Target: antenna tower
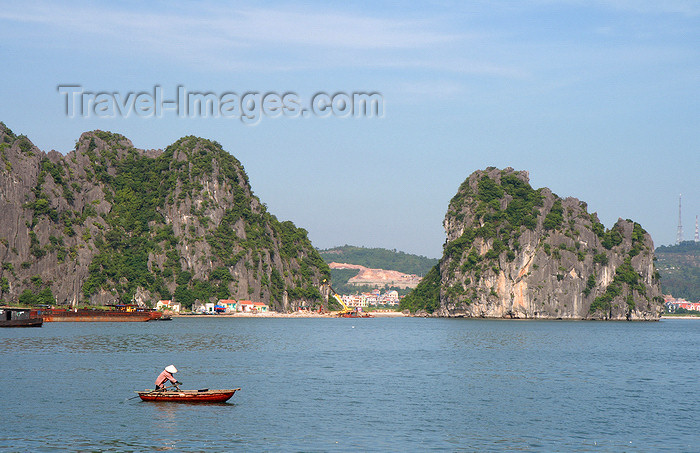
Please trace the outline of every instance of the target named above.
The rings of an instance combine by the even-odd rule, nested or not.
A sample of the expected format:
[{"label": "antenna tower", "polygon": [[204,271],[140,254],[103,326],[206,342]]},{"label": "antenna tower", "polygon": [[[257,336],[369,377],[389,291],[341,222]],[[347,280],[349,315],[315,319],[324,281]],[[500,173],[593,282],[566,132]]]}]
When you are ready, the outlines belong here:
[{"label": "antenna tower", "polygon": [[677,244],[679,244],[683,242],[683,231],[681,219],[681,208],[682,194],[680,194],[679,197],[679,215],[678,219],[677,240]]},{"label": "antenna tower", "polygon": [[696,243],[700,242],[700,232],[698,224],[698,215],[696,215],[695,234],[694,239],[695,243]]}]

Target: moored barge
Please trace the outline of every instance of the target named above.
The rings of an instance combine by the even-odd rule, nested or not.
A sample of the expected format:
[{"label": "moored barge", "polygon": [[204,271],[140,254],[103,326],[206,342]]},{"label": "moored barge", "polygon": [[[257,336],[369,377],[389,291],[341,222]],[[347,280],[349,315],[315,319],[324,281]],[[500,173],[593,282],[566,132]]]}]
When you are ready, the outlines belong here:
[{"label": "moored barge", "polygon": [[45,322],[145,322],[158,319],[162,317],[162,312],[150,309],[145,309],[131,305],[114,305],[112,309],[107,310],[93,309],[64,309],[50,308],[37,310]]},{"label": "moored barge", "polygon": [[10,308],[9,307],[0,307],[0,327],[41,327],[43,323],[43,319],[39,315],[37,309]]}]

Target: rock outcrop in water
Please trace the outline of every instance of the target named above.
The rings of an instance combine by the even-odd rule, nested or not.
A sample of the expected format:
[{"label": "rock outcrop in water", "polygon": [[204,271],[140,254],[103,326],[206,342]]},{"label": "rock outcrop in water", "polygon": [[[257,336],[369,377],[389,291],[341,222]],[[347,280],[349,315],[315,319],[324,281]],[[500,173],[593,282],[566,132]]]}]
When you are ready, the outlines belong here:
[{"label": "rock outcrop in water", "polygon": [[287,221],[279,222],[253,194],[242,164],[215,142],[195,137],[184,137],[162,151],[137,149],[122,135],[99,131],[83,133],[73,150],[65,156],[55,151],[45,153],[35,147],[27,137],[16,135],[0,122],[0,303],[69,303],[74,302],[100,304],[134,301],[152,303],[159,298],[174,298],[186,305],[232,297],[266,302],[279,311],[303,305],[312,306],[323,302],[324,281],[330,278],[329,269],[308,240],[306,231]]},{"label": "rock outcrop in water", "polygon": [[450,203],[444,222],[447,238],[442,259],[402,303],[403,309],[446,317],[464,317],[562,319],[658,320],[663,309],[658,275],[654,266],[654,249],[652,239],[637,222],[621,219],[607,231],[594,214],[588,213],[586,204],[574,198],[561,199],[546,188],[535,190],[530,186],[527,172],[490,168],[475,172],[463,183]]}]

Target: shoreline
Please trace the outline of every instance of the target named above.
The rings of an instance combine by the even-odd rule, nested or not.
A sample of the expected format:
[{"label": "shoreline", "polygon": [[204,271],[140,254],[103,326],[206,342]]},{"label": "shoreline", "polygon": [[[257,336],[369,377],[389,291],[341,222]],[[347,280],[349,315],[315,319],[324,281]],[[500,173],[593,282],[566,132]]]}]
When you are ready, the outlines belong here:
[{"label": "shoreline", "polygon": [[[183,318],[187,319],[198,318],[337,318],[337,312],[325,313],[308,312],[300,311],[289,313],[272,312],[256,313],[246,313],[210,314],[191,314],[165,313],[175,318]],[[417,317],[414,315],[407,315],[401,312],[389,311],[376,311],[372,312],[366,312],[377,318]],[[661,316],[657,321],[672,319],[693,319],[700,320],[700,316],[683,315],[677,316]],[[477,320],[483,318],[473,318]],[[502,318],[492,318],[495,319],[504,319]],[[521,319],[526,321],[530,319]]]},{"label": "shoreline", "polygon": [[[180,314],[174,313],[168,314],[174,318],[337,318],[336,312],[326,313],[304,312],[300,312],[285,313],[275,312],[253,313],[204,314]],[[382,317],[408,317],[401,312],[386,311],[381,312],[366,312],[377,318]]]},{"label": "shoreline", "polygon": [[662,315],[660,319],[660,320],[669,319],[700,319],[700,316],[688,315],[669,315],[671,316],[666,315]]}]

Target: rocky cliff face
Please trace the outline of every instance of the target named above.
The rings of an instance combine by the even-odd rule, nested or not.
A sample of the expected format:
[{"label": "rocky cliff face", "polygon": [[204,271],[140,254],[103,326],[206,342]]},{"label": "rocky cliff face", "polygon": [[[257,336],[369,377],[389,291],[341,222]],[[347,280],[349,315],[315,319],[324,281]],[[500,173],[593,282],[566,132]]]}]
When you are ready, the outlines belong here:
[{"label": "rocky cliff face", "polygon": [[449,206],[444,223],[447,239],[441,261],[403,302],[402,307],[415,311],[425,311],[437,316],[464,317],[570,319],[656,320],[660,317],[662,306],[658,274],[654,267],[653,243],[650,236],[636,222],[621,219],[609,230],[605,229],[595,214],[588,213],[586,204],[574,198],[561,199],[546,188],[535,190],[530,186],[527,172],[490,168],[472,174],[461,186]]},{"label": "rocky cliff face", "polygon": [[84,303],[101,304],[134,301],[148,303],[172,297],[188,305],[225,298],[250,299],[268,303],[278,311],[323,303],[324,281],[330,278],[329,270],[307,238],[307,233],[290,222],[279,222],[253,194],[242,165],[215,142],[194,137],[184,137],[164,150],[136,150],[128,139],[118,134],[96,131],[83,134],[71,153],[41,152],[25,136],[17,136],[0,122],[0,279],[0,301],[7,303]]}]

